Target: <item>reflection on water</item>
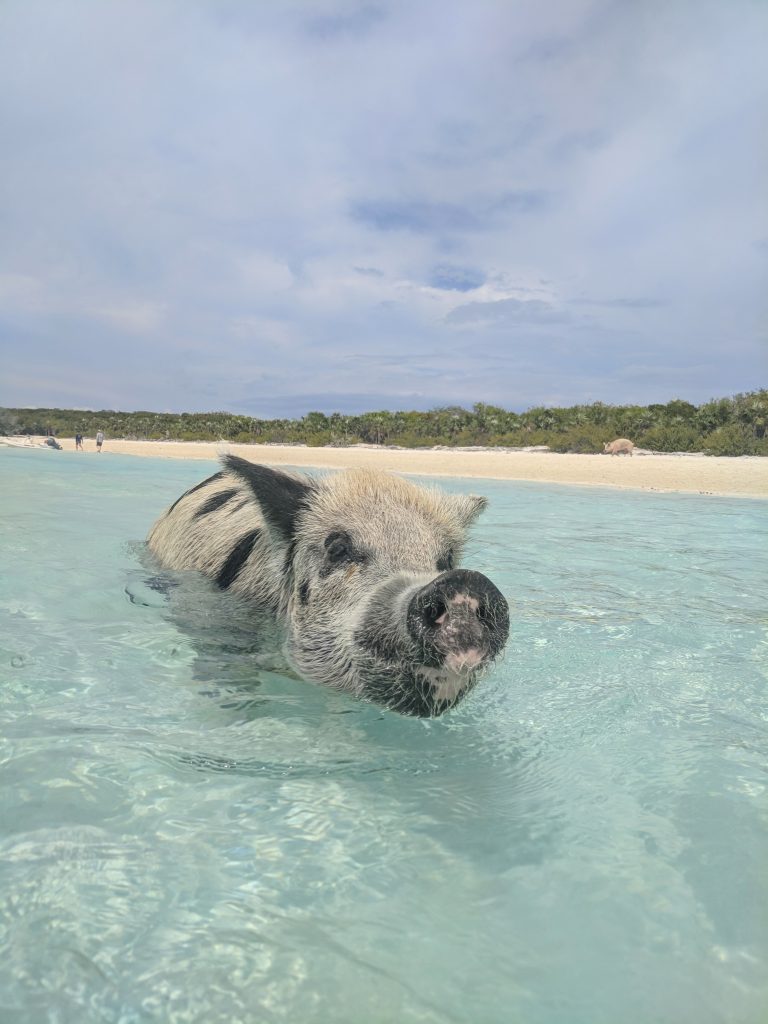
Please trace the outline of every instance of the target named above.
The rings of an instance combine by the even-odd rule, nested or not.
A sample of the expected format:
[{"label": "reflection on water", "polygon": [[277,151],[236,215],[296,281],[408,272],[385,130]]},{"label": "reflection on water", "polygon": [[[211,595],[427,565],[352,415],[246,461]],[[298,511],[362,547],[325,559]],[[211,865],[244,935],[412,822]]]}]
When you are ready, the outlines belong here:
[{"label": "reflection on water", "polygon": [[492,504],[470,546],[466,561],[492,577],[511,602],[512,628],[506,659],[459,709],[434,722],[406,719],[285,675],[278,667],[275,638],[249,612],[194,578],[164,579],[144,563],[140,541],[158,510],[210,470],[204,465],[121,458],[82,460],[3,452],[0,621],[3,787],[0,791],[0,1020],[17,1024],[55,1022],[526,1022],[546,1024],[760,1022],[768,1005],[766,874],[766,551],[762,503],[479,482]]}]

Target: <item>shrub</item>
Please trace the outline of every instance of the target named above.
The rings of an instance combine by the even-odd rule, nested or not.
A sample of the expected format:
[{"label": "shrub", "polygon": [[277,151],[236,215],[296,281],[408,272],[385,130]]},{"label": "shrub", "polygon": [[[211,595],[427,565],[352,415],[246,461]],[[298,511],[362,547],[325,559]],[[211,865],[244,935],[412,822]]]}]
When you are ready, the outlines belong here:
[{"label": "shrub", "polygon": [[553,437],[551,444],[552,451],[560,453],[572,453],[591,454],[602,453],[604,449],[604,442],[602,441],[603,431],[591,429],[587,427],[573,429],[564,434]]},{"label": "shrub", "polygon": [[5,435],[11,435],[19,432],[19,424],[17,416],[5,409],[0,409],[0,434]]},{"label": "shrub", "polygon": [[701,451],[704,447],[701,437],[695,429],[684,424],[671,424],[653,428],[643,433],[635,442],[637,446],[661,452],[673,452],[680,451],[684,452]]},{"label": "shrub", "polygon": [[393,443],[405,448],[418,448],[431,447],[437,445],[446,445],[450,443],[449,439],[445,438],[426,437],[420,436],[412,431],[406,431],[393,439]]},{"label": "shrub", "polygon": [[707,454],[719,456],[733,456],[762,454],[759,450],[762,446],[760,442],[756,440],[752,434],[739,424],[730,424],[720,427],[713,431],[705,440],[705,450]]},{"label": "shrub", "polygon": [[321,447],[330,444],[332,437],[331,430],[318,430],[313,432],[308,432],[305,436],[304,441],[308,447]]}]

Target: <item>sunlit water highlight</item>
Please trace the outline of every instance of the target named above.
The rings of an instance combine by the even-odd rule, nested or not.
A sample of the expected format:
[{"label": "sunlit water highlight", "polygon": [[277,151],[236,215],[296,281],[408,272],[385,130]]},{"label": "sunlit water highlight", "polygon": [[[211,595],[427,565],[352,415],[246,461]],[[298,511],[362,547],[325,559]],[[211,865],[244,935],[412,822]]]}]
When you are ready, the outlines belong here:
[{"label": "sunlit water highlight", "polygon": [[445,489],[482,491],[492,499],[464,561],[491,576],[511,602],[512,632],[505,660],[464,705],[438,721],[414,721],[257,667],[253,646],[235,615],[228,630],[208,587],[193,585],[198,625],[184,627],[159,598],[142,603],[141,540],[159,510],[214,468],[211,464],[46,452],[0,452],[0,679],[2,698],[2,789],[0,795],[0,1020],[5,1024],[249,1022],[540,1024],[758,1024],[768,1018],[768,801],[766,792],[767,506],[760,502],[479,481],[441,481]]}]

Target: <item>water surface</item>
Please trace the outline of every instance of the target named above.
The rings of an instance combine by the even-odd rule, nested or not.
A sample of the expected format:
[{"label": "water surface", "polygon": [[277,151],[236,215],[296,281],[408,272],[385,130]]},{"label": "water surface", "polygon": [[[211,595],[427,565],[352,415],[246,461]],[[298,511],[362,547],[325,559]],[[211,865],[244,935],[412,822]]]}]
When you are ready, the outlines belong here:
[{"label": "water surface", "polygon": [[145,589],[140,542],[159,510],[216,467],[212,464],[36,451],[0,451],[0,690],[2,701],[0,820],[0,1020],[5,1024],[251,1022],[539,1024],[758,1024],[768,1018],[768,804],[766,800],[767,506],[762,502],[482,481],[440,481],[446,489],[486,493],[492,502],[474,534],[464,562],[490,575],[511,602],[512,631],[505,660],[462,706],[435,722],[409,719],[258,667],[254,641],[236,608],[221,609],[205,583],[189,586],[190,621],[171,616],[161,596]]}]

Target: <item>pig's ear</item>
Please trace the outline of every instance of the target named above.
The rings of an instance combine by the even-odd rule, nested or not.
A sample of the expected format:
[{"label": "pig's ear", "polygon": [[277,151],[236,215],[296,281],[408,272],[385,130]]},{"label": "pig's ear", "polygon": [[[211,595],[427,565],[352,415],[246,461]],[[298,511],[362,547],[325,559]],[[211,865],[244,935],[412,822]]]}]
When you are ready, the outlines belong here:
[{"label": "pig's ear", "polygon": [[245,482],[255,496],[267,524],[282,540],[289,542],[293,539],[298,515],[306,506],[314,490],[314,484],[307,478],[301,478],[264,466],[255,464],[233,455],[225,455],[221,458],[225,469]]},{"label": "pig's ear", "polygon": [[488,500],[484,496],[468,495],[461,495],[454,498],[456,511],[464,528],[469,528],[475,520],[487,506]]}]

